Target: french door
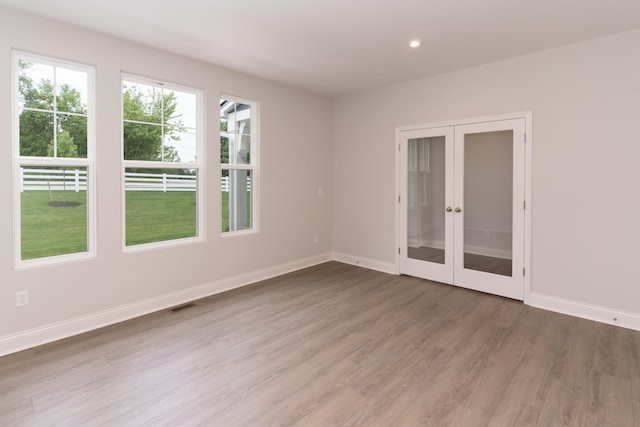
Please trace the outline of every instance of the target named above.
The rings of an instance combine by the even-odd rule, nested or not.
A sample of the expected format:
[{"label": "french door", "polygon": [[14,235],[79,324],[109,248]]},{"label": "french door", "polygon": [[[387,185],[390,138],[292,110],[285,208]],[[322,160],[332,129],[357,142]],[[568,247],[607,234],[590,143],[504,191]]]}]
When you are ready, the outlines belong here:
[{"label": "french door", "polygon": [[399,196],[399,269],[401,273],[521,300],[524,294],[525,206],[525,118],[509,119],[402,130],[398,132],[399,153],[398,172]]}]

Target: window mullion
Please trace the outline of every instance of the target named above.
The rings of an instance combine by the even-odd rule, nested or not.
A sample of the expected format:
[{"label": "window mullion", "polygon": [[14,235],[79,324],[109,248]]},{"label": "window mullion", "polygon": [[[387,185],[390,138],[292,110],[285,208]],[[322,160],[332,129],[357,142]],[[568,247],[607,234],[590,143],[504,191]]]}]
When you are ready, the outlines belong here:
[{"label": "window mullion", "polygon": [[55,158],[59,157],[57,155],[58,118],[57,107],[57,90],[56,92],[57,84],[57,67],[53,67],[53,103],[52,107],[53,113],[53,157]]},{"label": "window mullion", "polygon": [[160,86],[160,105],[161,113],[160,111],[161,129],[161,157],[163,163],[165,159],[165,125],[164,110],[165,112],[164,105],[164,88]]}]

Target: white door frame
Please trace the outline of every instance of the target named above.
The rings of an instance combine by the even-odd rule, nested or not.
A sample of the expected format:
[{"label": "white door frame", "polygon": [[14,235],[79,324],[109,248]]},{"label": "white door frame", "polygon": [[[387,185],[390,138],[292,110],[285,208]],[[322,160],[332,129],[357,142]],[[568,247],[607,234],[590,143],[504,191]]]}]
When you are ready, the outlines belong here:
[{"label": "white door frame", "polygon": [[401,193],[401,183],[404,177],[401,176],[402,164],[400,149],[400,132],[479,123],[523,118],[525,122],[525,160],[524,183],[524,201],[526,205],[524,216],[524,291],[523,300],[525,304],[530,305],[531,293],[531,214],[532,207],[531,198],[532,146],[533,139],[532,134],[532,111],[525,111],[516,113],[440,122],[397,127],[395,132],[396,174],[396,193],[395,197],[396,205],[396,274],[400,274],[400,256],[402,233],[402,215],[400,199]]}]

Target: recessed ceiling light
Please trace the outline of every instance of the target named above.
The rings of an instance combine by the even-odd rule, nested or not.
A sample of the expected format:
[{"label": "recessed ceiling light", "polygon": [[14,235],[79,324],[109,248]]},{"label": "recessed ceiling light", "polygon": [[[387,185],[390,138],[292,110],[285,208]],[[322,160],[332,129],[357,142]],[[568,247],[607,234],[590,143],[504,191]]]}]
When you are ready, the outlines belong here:
[{"label": "recessed ceiling light", "polygon": [[408,45],[412,48],[416,48],[420,46],[421,45],[421,41],[416,39],[408,41]]}]

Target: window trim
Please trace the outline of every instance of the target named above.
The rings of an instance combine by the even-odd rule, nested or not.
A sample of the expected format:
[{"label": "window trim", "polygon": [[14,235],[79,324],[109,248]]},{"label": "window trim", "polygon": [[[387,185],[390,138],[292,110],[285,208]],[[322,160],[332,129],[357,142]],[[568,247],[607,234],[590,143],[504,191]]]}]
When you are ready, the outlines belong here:
[{"label": "window trim", "polygon": [[[95,66],[39,55],[13,49],[11,53],[12,79],[12,143],[13,237],[14,269],[20,269],[52,265],[97,257],[96,167],[95,162],[95,146],[96,142],[95,121]],[[32,62],[84,72],[87,74],[87,158],[46,157],[36,156],[20,156],[20,105],[18,60],[26,60]],[[77,166],[86,168],[87,180],[87,251],[51,256],[22,260],[21,205],[20,178],[20,170],[23,165],[28,166],[49,166],[54,167]]]},{"label": "window trim", "polygon": [[[206,241],[205,201],[206,157],[204,139],[205,95],[204,90],[147,77],[122,72],[120,78],[120,151],[121,225],[121,247],[122,253],[132,253],[196,243]],[[132,83],[136,83],[194,94],[196,98],[196,163],[184,162],[124,160],[124,96],[123,89],[125,81]],[[196,198],[196,236],[138,244],[127,246],[126,241],[126,202],[125,173],[127,168],[168,169],[197,169]]]},{"label": "window trim", "polygon": [[[218,186],[223,170],[247,170],[251,172],[251,228],[233,231],[222,231],[222,196],[220,191],[218,191],[219,196],[218,201],[221,208],[218,228],[221,238],[230,238],[243,235],[256,234],[260,232],[260,141],[260,105],[259,101],[253,100],[224,93],[220,93],[219,99],[223,99],[247,105],[250,105],[252,113],[251,119],[250,148],[251,155],[249,164],[238,164],[222,163],[220,159],[220,127],[219,122],[217,127],[218,135],[217,141],[218,147],[218,156],[217,156],[219,168],[218,179]],[[220,121],[218,112],[218,122]]]}]

